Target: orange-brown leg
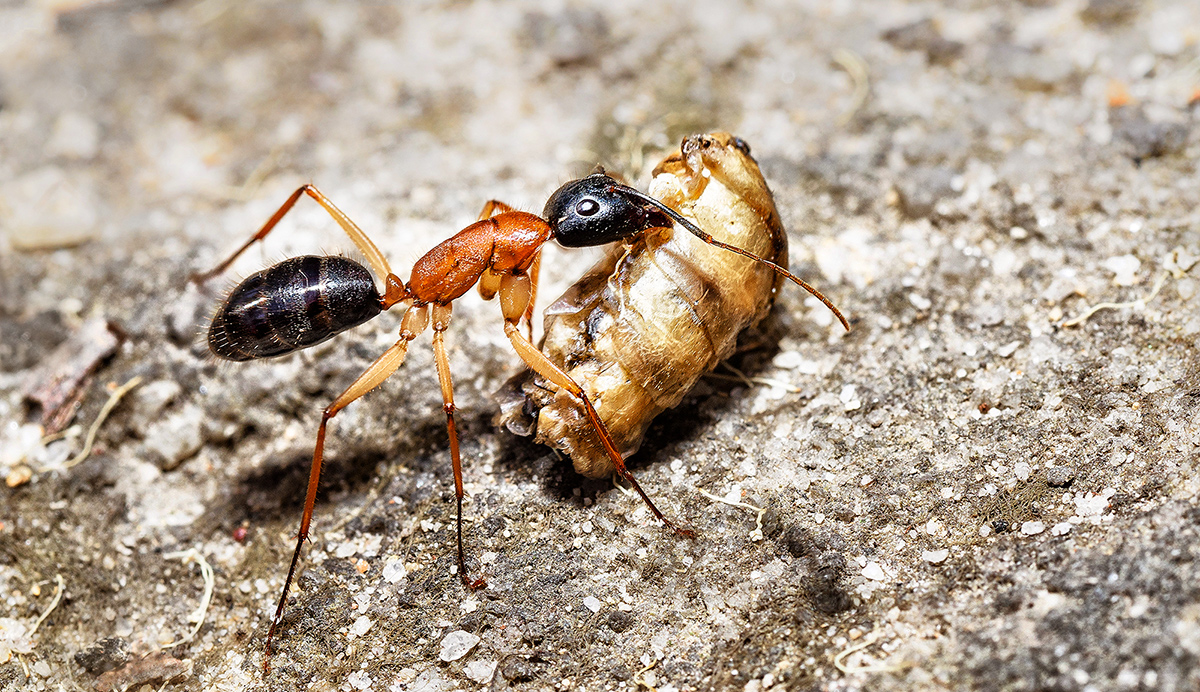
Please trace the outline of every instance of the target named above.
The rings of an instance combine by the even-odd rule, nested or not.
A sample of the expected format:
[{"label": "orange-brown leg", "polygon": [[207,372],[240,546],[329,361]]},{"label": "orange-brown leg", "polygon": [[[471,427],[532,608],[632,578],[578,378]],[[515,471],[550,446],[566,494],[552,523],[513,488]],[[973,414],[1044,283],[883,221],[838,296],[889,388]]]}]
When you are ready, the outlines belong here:
[{"label": "orange-brown leg", "polygon": [[540,250],[535,257],[528,273],[530,280],[530,286],[529,301],[523,315],[526,322],[528,339],[532,342],[533,338],[533,332],[532,321],[534,313],[541,261],[542,256]]},{"label": "orange-brown leg", "polygon": [[[501,276],[489,270],[481,275],[477,288],[484,300],[491,300],[498,290]],[[500,214],[512,211],[512,207],[506,203],[493,199],[485,203],[476,221],[486,220]]]},{"label": "orange-brown leg", "polygon": [[[540,270],[541,255],[538,251],[528,272],[532,285],[529,303],[524,314],[527,325],[527,334],[532,342],[533,332],[532,321],[534,314],[537,287]],[[480,279],[479,291],[485,300],[491,300],[498,289],[500,276],[487,273]],[[513,211],[512,206],[495,199],[486,202],[477,220],[487,219],[499,214]]]},{"label": "orange-brown leg", "polygon": [[467,574],[463,544],[462,509],[465,494],[462,475],[462,467],[454,414],[456,409],[453,397],[453,388],[449,363],[444,342],[444,334],[448,325],[451,311],[450,305],[440,306],[434,305],[433,310],[433,346],[439,381],[444,404],[443,408],[447,418],[447,424],[457,504],[457,560],[459,573],[464,585],[469,587],[472,583]]},{"label": "orange-brown leg", "polygon": [[283,589],[275,613],[268,631],[263,665],[265,671],[269,671],[269,662],[274,635],[281,621],[291,583],[293,582],[304,543],[309,535],[318,485],[323,463],[323,452],[328,422],[341,410],[379,385],[401,366],[406,356],[408,344],[424,329],[427,322],[428,312],[424,306],[415,306],[409,309],[403,320],[400,340],[382,355],[340,395],[324,409],[318,430],[301,523],[295,548]]},{"label": "orange-brown leg", "polygon": [[392,275],[389,264],[379,249],[353,221],[313,185],[307,184],[297,189],[253,236],[229,257],[212,270],[192,277],[193,283],[201,283],[223,272],[246,250],[256,242],[266,237],[292,208],[301,196],[307,194],[325,209],[346,233],[364,255],[381,280],[385,280]]},{"label": "orange-brown leg", "polygon": [[623,457],[617,450],[609,432],[583,388],[543,354],[520,331],[518,323],[532,291],[530,279],[525,275],[505,276],[499,293],[505,319],[504,330],[515,350],[531,369],[543,377],[569,392],[581,401],[589,419],[616,470],[637,492],[656,518],[678,535],[695,538],[695,531],[679,527],[665,517],[641,487],[626,466]]},{"label": "orange-brown leg", "polygon": [[487,219],[502,213],[513,211],[511,206],[498,200],[493,199],[486,202],[477,220],[482,220]]}]

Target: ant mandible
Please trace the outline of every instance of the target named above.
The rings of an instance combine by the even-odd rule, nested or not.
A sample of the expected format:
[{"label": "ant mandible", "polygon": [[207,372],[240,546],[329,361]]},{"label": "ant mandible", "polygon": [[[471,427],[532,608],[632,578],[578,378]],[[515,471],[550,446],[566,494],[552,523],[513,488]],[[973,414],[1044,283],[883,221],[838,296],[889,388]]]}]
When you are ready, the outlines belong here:
[{"label": "ant mandible", "polygon": [[545,356],[518,327],[522,319],[531,322],[542,246],[552,238],[565,247],[590,247],[631,240],[650,229],[680,225],[706,242],[765,264],[815,295],[846,324],[840,312],[818,291],[777,264],[714,239],[668,206],[599,171],[561,186],[547,201],[542,217],[515,210],[500,201],[488,201],[478,220],[416,260],[407,284],[400,279],[368,236],[318,189],[310,184],[299,187],[246,243],[214,269],[191,279],[199,284],[223,272],[249,247],[265,238],[303,195],[308,195],[329,213],[364,255],[385,288],[380,295],[369,271],[357,262],[338,256],[305,256],[288,259],[248,277],[229,294],[212,319],[208,335],[209,349],[220,358],[242,361],[279,356],[318,344],[399,304],[406,303],[398,340],[324,410],[317,434],[301,523],[286,580],[267,635],[263,669],[267,669],[273,641],[311,524],[328,422],[341,410],[379,385],[403,364],[409,343],[432,324],[435,360],[446,416],[457,503],[457,563],[464,585],[473,586],[466,574],[462,534],[462,505],[464,494],[451,376],[444,341],[451,315],[451,303],[477,284],[484,299],[499,297],[506,335],[519,356],[533,371],[579,399],[617,473],[635,489],[655,517],[678,535],[694,538],[694,531],[676,526],[659,511],[631,474],[584,389]]}]

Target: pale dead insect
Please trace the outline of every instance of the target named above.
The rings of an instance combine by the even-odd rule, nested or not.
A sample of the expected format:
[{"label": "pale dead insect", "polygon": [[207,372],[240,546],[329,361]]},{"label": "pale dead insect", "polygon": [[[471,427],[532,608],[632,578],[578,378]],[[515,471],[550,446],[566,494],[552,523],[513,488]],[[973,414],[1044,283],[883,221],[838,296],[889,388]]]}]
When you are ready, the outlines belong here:
[{"label": "pale dead insect", "polygon": [[[787,237],[769,189],[745,142],[729,133],[690,136],[655,168],[648,195],[673,208],[723,247],[681,229],[655,228],[610,247],[606,255],[546,311],[542,352],[585,389],[623,457],[635,453],[655,416],[677,405],[702,375],[733,354],[739,334],[764,319],[784,278],[792,279],[821,299],[849,329],[844,317],[818,291],[769,263],[787,266]],[[576,398],[528,370],[514,378],[501,394],[501,420],[513,432],[529,436],[570,456],[578,473],[595,479],[610,476],[615,468]],[[758,260],[736,254],[729,245],[754,255]]]}]

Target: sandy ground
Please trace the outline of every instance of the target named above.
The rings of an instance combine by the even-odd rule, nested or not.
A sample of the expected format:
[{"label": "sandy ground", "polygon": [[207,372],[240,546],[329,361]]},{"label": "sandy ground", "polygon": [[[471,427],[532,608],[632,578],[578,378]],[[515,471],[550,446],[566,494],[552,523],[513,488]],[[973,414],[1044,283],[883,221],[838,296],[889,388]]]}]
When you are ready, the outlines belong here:
[{"label": "sandy ground", "polygon": [[[1183,690],[1200,688],[1200,377],[1198,112],[1200,5],[1187,1],[965,2],[569,2],[285,3],[10,0],[0,10],[0,476],[0,690],[445,690],[454,689]],[[847,334],[803,291],[786,289],[754,345],[723,367],[655,425],[631,467],[665,512],[700,531],[698,540],[676,539],[611,482],[584,480],[551,451],[495,427],[492,393],[520,368],[501,331],[498,308],[470,294],[457,303],[449,339],[464,449],[470,562],[489,586],[470,594],[452,573],[454,503],[440,395],[427,340],[419,340],[402,372],[335,420],[311,545],[266,678],[261,671],[264,634],[286,570],[320,410],[395,338],[394,314],[292,358],[239,365],[214,362],[197,338],[226,284],[284,256],[350,249],[334,224],[308,201],[225,278],[197,289],[184,281],[240,244],[298,184],[313,181],[373,236],[399,272],[496,198],[535,212],[560,183],[600,162],[644,185],[649,166],[686,133],[731,129],[754,147],[790,232],[792,269],[827,292],[854,322]],[[547,249],[542,296],[546,302],[582,273],[593,253]],[[115,386],[141,378],[98,428],[90,457],[67,469]],[[66,425],[66,438],[44,443],[45,425]]]}]

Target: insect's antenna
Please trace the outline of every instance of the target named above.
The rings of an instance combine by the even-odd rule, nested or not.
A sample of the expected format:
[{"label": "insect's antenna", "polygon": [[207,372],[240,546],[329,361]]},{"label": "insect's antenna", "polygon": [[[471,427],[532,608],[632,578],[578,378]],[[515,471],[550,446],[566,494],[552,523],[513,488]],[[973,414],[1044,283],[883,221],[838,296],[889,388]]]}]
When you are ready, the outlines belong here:
[{"label": "insect's antenna", "polygon": [[667,205],[631,187],[618,186],[621,191],[658,208],[679,224],[704,242],[762,263],[773,269],[776,273],[796,283],[822,302],[836,316],[847,331],[851,328],[848,321],[834,304],[817,289],[776,263],[737,247],[717,240]]}]

